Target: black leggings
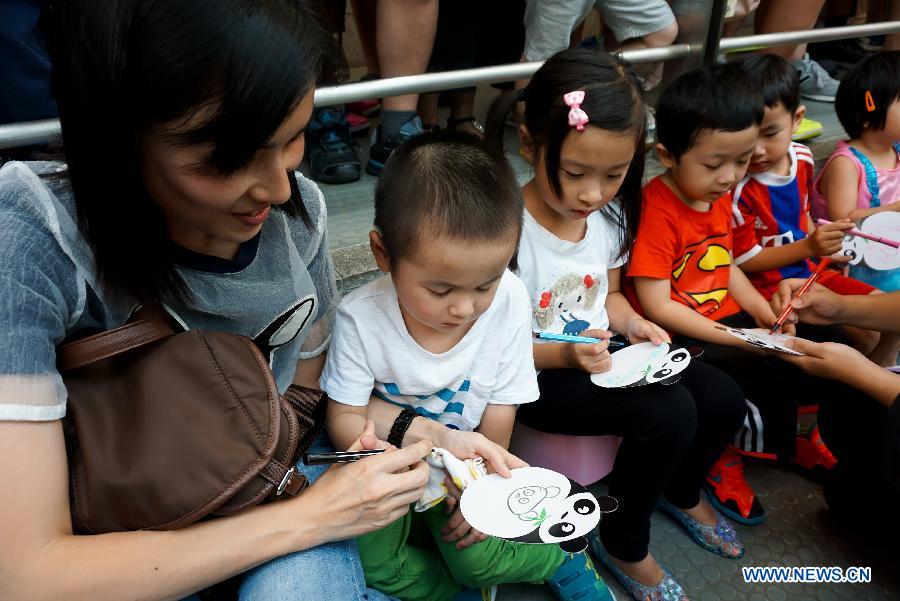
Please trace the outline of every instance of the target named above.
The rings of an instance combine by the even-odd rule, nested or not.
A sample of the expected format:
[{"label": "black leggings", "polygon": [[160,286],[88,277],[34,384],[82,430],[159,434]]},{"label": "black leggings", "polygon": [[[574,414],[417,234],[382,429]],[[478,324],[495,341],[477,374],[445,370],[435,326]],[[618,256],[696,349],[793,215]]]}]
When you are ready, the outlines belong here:
[{"label": "black leggings", "polygon": [[[791,460],[795,451],[798,406],[817,405],[832,398],[854,399],[858,402],[868,402],[861,393],[841,383],[809,375],[775,356],[754,354],[739,348],[708,344],[701,358],[703,362],[713,365],[726,372],[738,383],[747,399],[747,416],[734,444],[743,451],[773,455],[783,460]],[[818,342],[831,341],[845,344],[849,342],[842,327],[798,324],[797,336]],[[738,328],[756,328],[756,324],[748,314],[742,312],[719,321],[725,325]],[[690,346],[690,341],[679,338],[678,343]]]},{"label": "black leggings", "polygon": [[691,508],[699,502],[700,489],[711,466],[734,436],[745,416],[744,398],[737,384],[718,368],[695,361],[682,375],[680,382],[670,386],[655,384],[633,388],[604,389],[592,383],[588,373],[572,369],[544,370],[537,376],[541,395],[538,400],[520,407],[516,418],[527,426],[546,432],[574,435],[617,435],[623,438],[609,480],[609,494],[619,500],[619,509],[601,519],[600,534],[604,547],[617,559],[632,562],[643,560],[648,554],[650,516],[661,493],[676,507]]}]

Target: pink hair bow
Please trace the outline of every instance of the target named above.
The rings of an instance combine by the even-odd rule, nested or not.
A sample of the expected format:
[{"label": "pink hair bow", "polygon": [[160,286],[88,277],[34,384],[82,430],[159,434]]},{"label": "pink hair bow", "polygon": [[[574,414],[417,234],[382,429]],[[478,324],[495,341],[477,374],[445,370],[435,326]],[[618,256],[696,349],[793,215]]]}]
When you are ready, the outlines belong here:
[{"label": "pink hair bow", "polygon": [[585,97],[585,92],[581,90],[570,92],[564,95],[564,103],[571,108],[568,114],[568,124],[575,127],[579,131],[583,131],[585,126],[589,121],[587,114],[581,109],[581,105]]}]

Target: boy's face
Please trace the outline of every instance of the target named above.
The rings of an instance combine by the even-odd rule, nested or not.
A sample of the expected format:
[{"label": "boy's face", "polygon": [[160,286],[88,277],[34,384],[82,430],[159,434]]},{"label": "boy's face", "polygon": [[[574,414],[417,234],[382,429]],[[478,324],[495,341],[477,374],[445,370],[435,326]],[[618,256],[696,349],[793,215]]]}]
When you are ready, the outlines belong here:
[{"label": "boy's face", "polygon": [[671,176],[678,187],[684,201],[690,206],[699,210],[705,210],[704,206],[712,203],[736,186],[745,175],[758,137],[759,127],[755,125],[749,128],[734,132],[729,132],[718,130],[702,130],[698,135],[693,145],[677,161],[663,145],[657,145],[658,154],[663,165],[668,168]]},{"label": "boy's face", "polygon": [[778,103],[773,107],[766,107],[756,146],[750,161],[749,171],[753,173],[774,172],[781,175],[787,175],[790,169],[789,158],[789,150],[793,135],[802,120],[805,113],[805,107],[801,106],[793,113],[789,112],[782,103]]},{"label": "boy's face", "polygon": [[517,232],[511,231],[507,239],[488,242],[466,241],[441,236],[417,243],[408,257],[399,258],[392,265],[378,241],[372,240],[373,251],[380,269],[391,273],[405,323],[410,334],[419,344],[426,348],[448,344],[453,345],[461,339],[474,323],[491,305],[503,274],[515,249]]}]

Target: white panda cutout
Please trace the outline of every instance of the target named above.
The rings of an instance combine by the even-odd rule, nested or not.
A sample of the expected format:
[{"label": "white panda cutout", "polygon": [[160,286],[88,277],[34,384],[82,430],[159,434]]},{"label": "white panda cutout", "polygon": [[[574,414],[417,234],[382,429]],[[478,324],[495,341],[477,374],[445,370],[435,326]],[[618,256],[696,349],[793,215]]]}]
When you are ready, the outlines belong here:
[{"label": "white panda cutout", "polygon": [[527,467],[512,470],[512,477],[507,479],[495,474],[474,480],[462,493],[460,508],[465,519],[474,528],[486,534],[514,542],[529,544],[558,544],[565,551],[571,553],[579,552],[587,547],[586,535],[596,528],[603,513],[614,511],[619,504],[611,497],[596,497],[579,484],[557,472],[543,468]]},{"label": "white panda cutout", "polygon": [[[889,245],[850,234],[846,234],[842,242],[842,249],[835,256],[850,257],[849,265],[856,265],[863,264],[874,270],[885,271],[900,269],[900,250]],[[900,241],[900,213],[892,210],[873,214],[861,221],[857,229],[862,232],[890,240]]]},{"label": "white panda cutout", "polygon": [[717,325],[716,328],[744,341],[749,344],[758,348],[777,351],[787,354],[801,356],[805,354],[784,345],[787,341],[795,337],[784,334],[771,334],[768,330],[761,328],[745,329],[733,328],[720,325]]},{"label": "white panda cutout", "polygon": [[648,342],[628,346],[612,353],[612,366],[609,371],[597,374],[592,374],[591,379],[595,385],[606,388],[634,387],[657,383],[668,385],[675,383],[680,379],[680,373],[690,365],[691,355],[687,349],[680,348],[674,349],[667,343],[656,345]]}]

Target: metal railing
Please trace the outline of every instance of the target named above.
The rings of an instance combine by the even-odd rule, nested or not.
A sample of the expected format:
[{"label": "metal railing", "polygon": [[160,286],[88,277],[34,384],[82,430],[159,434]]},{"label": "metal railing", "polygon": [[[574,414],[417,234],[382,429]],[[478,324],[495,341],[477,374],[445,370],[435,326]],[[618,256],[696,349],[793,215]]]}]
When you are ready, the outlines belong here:
[{"label": "metal railing", "polygon": [[[527,62],[453,71],[398,77],[316,89],[314,100],[315,106],[329,106],[366,99],[414,93],[432,92],[477,85],[508,82],[529,78],[540,66],[542,62]],[[756,35],[721,39],[718,44],[718,52],[731,53],[792,44],[851,38],[900,32],[900,20],[881,23]],[[55,118],[37,121],[0,125],[0,150],[45,143],[54,140],[60,133],[59,121]],[[640,63],[664,61],[702,55],[704,51],[704,44],[674,44],[667,47],[625,51],[620,54],[627,62]]]}]

